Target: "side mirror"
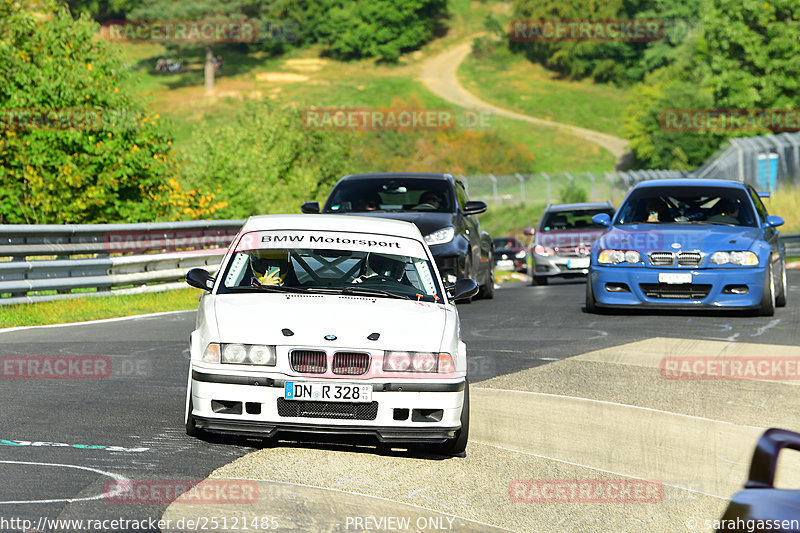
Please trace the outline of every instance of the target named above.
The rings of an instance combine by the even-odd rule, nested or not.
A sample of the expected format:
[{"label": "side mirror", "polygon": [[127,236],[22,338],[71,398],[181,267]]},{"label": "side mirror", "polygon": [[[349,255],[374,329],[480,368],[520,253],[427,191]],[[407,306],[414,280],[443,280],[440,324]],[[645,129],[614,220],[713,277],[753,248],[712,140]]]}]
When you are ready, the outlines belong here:
[{"label": "side mirror", "polygon": [[457,300],[466,299],[474,296],[479,292],[479,287],[476,281],[470,278],[463,278],[458,280],[457,280],[454,286],[447,287],[448,295],[453,301]]},{"label": "side mirror", "polygon": [[611,217],[606,213],[600,213],[592,216],[592,222],[599,225],[606,226],[611,226]]},{"label": "side mirror", "polygon": [[199,268],[193,268],[187,272],[185,280],[190,286],[207,291],[211,291],[215,280],[206,270]]},{"label": "side mirror", "polygon": [[320,207],[318,202],[314,201],[310,201],[302,204],[301,207],[301,212],[307,214],[316,214],[320,213]]},{"label": "side mirror", "polygon": [[536,233],[536,228],[532,227],[526,227],[528,228],[524,228],[523,233],[527,236],[534,236]]},{"label": "side mirror", "polygon": [[488,207],[486,203],[482,201],[468,201],[465,205],[463,211],[464,215],[473,215],[482,213],[486,211]]},{"label": "side mirror", "polygon": [[773,227],[777,227],[783,225],[785,221],[782,217],[771,215],[767,215],[765,222],[761,225],[765,228]]}]

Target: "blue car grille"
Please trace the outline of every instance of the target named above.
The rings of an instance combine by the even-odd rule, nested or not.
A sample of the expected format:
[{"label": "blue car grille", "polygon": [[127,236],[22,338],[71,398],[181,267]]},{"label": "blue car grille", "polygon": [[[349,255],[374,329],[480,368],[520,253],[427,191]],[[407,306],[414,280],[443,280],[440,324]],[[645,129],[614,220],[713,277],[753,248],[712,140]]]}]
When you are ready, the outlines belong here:
[{"label": "blue car grille", "polygon": [[653,252],[648,255],[651,265],[656,266],[673,266],[674,262],[674,254],[671,252]]}]

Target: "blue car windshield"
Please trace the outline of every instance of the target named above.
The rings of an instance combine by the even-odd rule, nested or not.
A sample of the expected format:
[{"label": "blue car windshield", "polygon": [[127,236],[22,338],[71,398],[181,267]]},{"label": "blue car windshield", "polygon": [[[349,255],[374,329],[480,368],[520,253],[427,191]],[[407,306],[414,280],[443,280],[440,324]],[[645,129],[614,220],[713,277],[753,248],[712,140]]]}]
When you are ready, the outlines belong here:
[{"label": "blue car windshield", "polygon": [[699,223],[738,226],[756,226],[756,217],[745,189],[722,187],[676,186],[678,187],[644,187],[633,192],[620,209],[616,224],[666,224],[681,223],[686,224]]}]

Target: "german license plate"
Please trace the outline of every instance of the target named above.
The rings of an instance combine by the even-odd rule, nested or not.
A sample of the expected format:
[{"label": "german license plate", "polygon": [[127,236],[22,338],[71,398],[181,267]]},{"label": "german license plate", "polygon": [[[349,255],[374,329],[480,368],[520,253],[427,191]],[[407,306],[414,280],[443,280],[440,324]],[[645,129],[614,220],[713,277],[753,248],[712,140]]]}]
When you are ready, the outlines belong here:
[{"label": "german license plate", "polygon": [[692,283],[692,273],[659,273],[659,282],[669,284],[688,284]]},{"label": "german license plate", "polygon": [[342,383],[296,382],[286,381],[284,391],[284,400],[316,401],[358,403],[368,403],[372,401],[372,385],[368,384]]},{"label": "german license plate", "polygon": [[586,257],[587,258],[569,259],[566,266],[570,269],[578,269],[589,268],[590,264],[590,258]]}]

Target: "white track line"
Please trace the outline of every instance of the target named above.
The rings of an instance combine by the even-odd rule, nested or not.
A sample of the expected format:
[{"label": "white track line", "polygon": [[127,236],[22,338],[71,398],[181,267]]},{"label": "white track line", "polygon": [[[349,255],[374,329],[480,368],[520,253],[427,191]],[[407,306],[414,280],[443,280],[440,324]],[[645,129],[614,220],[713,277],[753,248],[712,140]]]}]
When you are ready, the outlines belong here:
[{"label": "white track line", "polygon": [[0,329],[0,334],[14,331],[44,328],[52,328],[74,326],[88,325],[93,324],[108,323],[127,320],[143,318],[148,318],[180,313],[196,312],[196,308],[189,310],[183,310],[153,313],[129,316],[78,322],[29,326],[20,326]]},{"label": "white track line", "polygon": [[[509,448],[484,442],[469,440],[470,443],[483,445],[507,451],[536,457],[573,466],[610,474],[627,478],[639,480],[644,478],[620,473],[569,461],[564,460],[519,450]],[[671,487],[677,489],[723,500],[728,502],[729,498],[716,495],[663,482],[661,482],[662,485]]]},{"label": "white track line", "polygon": [[[72,468],[88,471],[107,476],[118,482],[126,482],[131,481],[127,478],[120,475],[88,467],[74,465],[55,463],[47,463],[9,460],[0,460],[0,463],[11,464],[31,465],[36,466],[46,466]],[[0,505],[7,504],[28,504],[51,503],[70,503],[84,501],[98,500],[106,496],[106,492],[94,496],[81,498],[66,498],[58,499],[36,500],[6,501],[0,501]]]},{"label": "white track line", "polygon": [[617,406],[646,411],[705,421],[753,429],[764,431],[766,428],[712,419],[708,418],[652,408],[588,398],[563,395],[520,390],[506,389],[500,389],[485,387],[474,387],[477,389],[508,393],[514,393],[527,394],[582,401]]}]

